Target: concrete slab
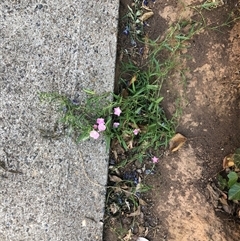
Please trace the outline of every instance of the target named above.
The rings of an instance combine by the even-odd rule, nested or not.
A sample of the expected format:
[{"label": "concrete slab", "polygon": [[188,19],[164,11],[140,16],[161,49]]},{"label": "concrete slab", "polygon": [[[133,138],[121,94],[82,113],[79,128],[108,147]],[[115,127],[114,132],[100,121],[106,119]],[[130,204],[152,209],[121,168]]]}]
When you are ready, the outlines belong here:
[{"label": "concrete slab", "polygon": [[[108,154],[103,140],[89,140],[83,143],[76,145],[72,139],[64,136],[57,139],[46,139],[41,136],[40,129],[46,129],[53,130],[58,116],[54,107],[39,101],[38,94],[45,91],[49,92],[54,91],[67,95],[72,98],[79,96],[79,101],[83,101],[86,97],[83,90],[90,89],[98,92],[113,91],[119,2],[112,0],[82,0],[34,1],[1,0],[0,7],[0,86],[1,90],[0,103],[0,164],[13,172],[0,171],[0,241],[39,241],[43,240],[60,241],[82,241],[102,240],[103,217],[108,165]],[[21,171],[21,174],[13,171]]]}]

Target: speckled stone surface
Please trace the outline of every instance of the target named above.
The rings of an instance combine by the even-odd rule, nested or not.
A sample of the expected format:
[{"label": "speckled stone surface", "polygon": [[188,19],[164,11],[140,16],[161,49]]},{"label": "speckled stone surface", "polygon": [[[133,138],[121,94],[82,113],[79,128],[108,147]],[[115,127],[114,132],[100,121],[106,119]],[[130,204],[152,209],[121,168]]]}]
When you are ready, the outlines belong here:
[{"label": "speckled stone surface", "polygon": [[0,167],[0,241],[85,241],[102,240],[103,217],[108,165],[108,154],[103,140],[89,140],[77,145],[70,137],[62,136],[50,139],[43,138],[39,129],[46,129],[53,130],[58,116],[54,106],[39,101],[39,93],[55,91],[83,101],[86,97],[82,89],[90,89],[98,92],[113,91],[117,33],[118,11],[118,1],[110,0],[74,0],[42,1],[0,0],[0,155],[1,167],[4,163],[7,169],[23,173],[6,172]]}]

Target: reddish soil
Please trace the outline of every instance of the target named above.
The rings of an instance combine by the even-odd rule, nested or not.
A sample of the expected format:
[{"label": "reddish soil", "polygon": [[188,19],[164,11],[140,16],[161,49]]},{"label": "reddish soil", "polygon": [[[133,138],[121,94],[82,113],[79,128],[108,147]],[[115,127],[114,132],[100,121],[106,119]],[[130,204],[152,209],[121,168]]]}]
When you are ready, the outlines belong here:
[{"label": "reddish soil", "polygon": [[[189,41],[188,48],[184,49],[181,54],[182,68],[186,69],[184,81],[178,70],[165,81],[162,91],[164,97],[163,106],[169,118],[176,111],[176,99],[180,100],[182,113],[177,130],[189,139],[186,143],[178,152],[172,154],[166,151],[158,164],[154,175],[148,175],[146,182],[154,188],[148,192],[142,197],[148,205],[142,207],[141,220],[134,224],[137,228],[130,238],[118,235],[106,224],[104,241],[123,240],[136,240],[140,236],[152,241],[166,240],[171,241],[226,241],[236,241],[240,239],[240,223],[231,216],[215,208],[211,200],[207,187],[209,180],[221,171],[223,158],[240,146],[240,19],[232,21],[229,25],[224,25],[229,16],[234,19],[240,16],[238,0],[224,1],[223,5],[208,11],[202,11],[206,23],[209,27],[200,32]],[[170,25],[182,18],[190,19],[198,21],[201,17],[198,12],[185,6],[190,5],[200,5],[199,1],[189,0],[183,2],[170,0],[166,1],[156,1],[151,5],[154,15],[148,22],[149,26],[147,30],[149,39],[155,39],[163,34]],[[129,48],[127,37],[121,34],[124,27],[120,22],[119,29],[119,61],[121,49]],[[124,14],[132,1],[125,0],[121,2],[120,17]],[[121,227],[126,227],[131,221],[123,221]],[[118,225],[113,219],[111,225]],[[213,26],[220,26],[216,31]]]}]

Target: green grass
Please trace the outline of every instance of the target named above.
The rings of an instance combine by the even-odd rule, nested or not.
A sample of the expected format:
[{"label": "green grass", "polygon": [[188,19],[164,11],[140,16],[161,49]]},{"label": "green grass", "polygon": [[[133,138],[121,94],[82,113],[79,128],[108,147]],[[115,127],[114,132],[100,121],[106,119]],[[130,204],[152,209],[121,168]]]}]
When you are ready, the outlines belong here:
[{"label": "green grass", "polygon": [[[121,76],[120,81],[125,84],[126,91],[129,95],[125,98],[120,94],[112,94],[108,93],[101,95],[93,93],[89,93],[88,97],[85,103],[80,105],[73,103],[70,98],[54,93],[41,93],[41,99],[57,102],[61,113],[61,122],[68,127],[70,133],[79,141],[86,140],[89,136],[90,131],[93,130],[93,126],[96,122],[97,118],[104,118],[106,127],[106,130],[100,133],[105,137],[107,144],[107,148],[109,148],[111,139],[117,139],[123,148],[127,151],[131,150],[132,153],[138,153],[140,160],[144,156],[147,149],[151,147],[155,149],[161,146],[166,146],[175,131],[176,120],[168,120],[165,115],[164,111],[161,106],[162,97],[158,96],[159,84],[152,84],[153,80],[158,78],[161,73],[151,73],[150,68],[145,71],[140,70],[130,62],[123,65],[122,75],[127,74],[130,78],[125,79]],[[120,107],[122,112],[120,116],[113,115],[113,107]],[[135,82],[129,85],[129,82],[133,76],[137,76]],[[113,127],[114,121],[119,123],[118,129]],[[134,135],[134,129],[140,130],[138,134]],[[106,98],[110,99],[113,98],[113,101],[106,101]],[[132,146],[133,142],[138,144]]]},{"label": "green grass", "polygon": [[[177,23],[169,28],[162,40],[158,39],[154,41],[148,39],[144,41],[145,48],[149,48],[149,54],[144,66],[139,67],[130,60],[122,63],[121,74],[117,81],[126,95],[109,93],[97,94],[93,91],[85,90],[88,96],[85,102],[81,104],[76,103],[66,96],[60,95],[56,93],[41,93],[41,99],[58,102],[58,108],[61,113],[60,121],[68,128],[68,133],[74,137],[77,142],[90,138],[90,134],[98,118],[103,118],[105,122],[106,130],[98,133],[106,138],[107,149],[109,149],[111,140],[117,140],[128,154],[129,161],[137,158],[140,162],[148,153],[148,149],[155,150],[162,146],[167,147],[169,141],[175,132],[180,111],[178,109],[171,119],[167,118],[161,104],[163,98],[160,94],[162,85],[167,78],[174,71],[181,71],[180,56],[179,51],[186,47],[186,42],[191,39],[193,35],[197,33],[201,27],[198,23],[185,20]],[[120,117],[113,114],[115,107],[120,107],[121,111]],[[186,34],[182,30],[188,25],[188,31]],[[115,122],[120,123],[117,128],[112,127]],[[134,135],[134,130],[138,130],[138,134]]]}]

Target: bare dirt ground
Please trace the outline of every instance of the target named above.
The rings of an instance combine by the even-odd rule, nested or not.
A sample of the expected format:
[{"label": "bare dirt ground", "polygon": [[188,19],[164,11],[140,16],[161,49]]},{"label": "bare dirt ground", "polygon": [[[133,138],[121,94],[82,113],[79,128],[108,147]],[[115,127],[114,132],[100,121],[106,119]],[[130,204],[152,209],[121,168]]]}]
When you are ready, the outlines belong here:
[{"label": "bare dirt ground", "polygon": [[[145,238],[151,241],[167,240],[172,241],[236,241],[240,239],[240,222],[229,215],[215,209],[211,201],[207,188],[210,179],[221,171],[223,158],[240,146],[240,37],[240,20],[233,21],[229,26],[223,25],[231,12],[233,18],[239,17],[239,2],[235,0],[224,1],[222,5],[208,11],[203,11],[205,21],[209,27],[194,36],[189,43],[188,47],[182,53],[182,62],[186,69],[184,81],[177,71],[165,83],[161,92],[164,97],[163,106],[169,117],[175,112],[176,99],[179,98],[182,106],[182,114],[177,131],[181,133],[188,138],[187,144],[176,153],[171,154],[166,151],[157,166],[155,175],[149,175],[147,183],[154,188],[142,197],[148,205],[142,207],[143,222],[135,225],[139,227],[130,240],[137,240],[142,225],[147,230]],[[188,0],[183,2],[170,0],[168,1],[156,1],[152,7],[154,14],[153,18],[148,21],[149,26],[148,33],[150,39],[156,39],[173,23],[177,21],[182,17],[199,20],[199,13],[185,6],[190,5],[198,5],[200,1]],[[104,241],[122,240],[106,227]],[[126,11],[126,6],[131,1],[121,1],[122,12]],[[119,44],[122,48],[126,41],[120,35]],[[217,30],[212,29],[213,26],[220,26]]]}]

